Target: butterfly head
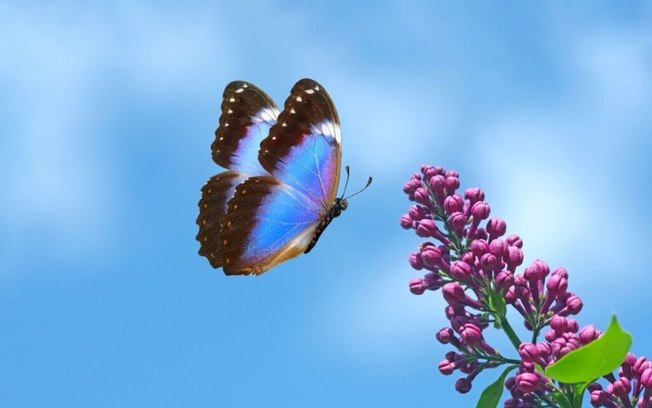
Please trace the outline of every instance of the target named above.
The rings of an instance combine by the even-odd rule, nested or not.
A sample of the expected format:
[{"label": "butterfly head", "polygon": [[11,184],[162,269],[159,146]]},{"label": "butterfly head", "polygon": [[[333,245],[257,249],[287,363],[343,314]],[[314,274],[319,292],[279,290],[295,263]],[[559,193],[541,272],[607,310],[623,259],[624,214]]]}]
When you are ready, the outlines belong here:
[{"label": "butterfly head", "polygon": [[333,218],[338,216],[344,211],[348,208],[348,203],[346,199],[342,198],[336,198],[333,203],[330,209],[330,216]]}]

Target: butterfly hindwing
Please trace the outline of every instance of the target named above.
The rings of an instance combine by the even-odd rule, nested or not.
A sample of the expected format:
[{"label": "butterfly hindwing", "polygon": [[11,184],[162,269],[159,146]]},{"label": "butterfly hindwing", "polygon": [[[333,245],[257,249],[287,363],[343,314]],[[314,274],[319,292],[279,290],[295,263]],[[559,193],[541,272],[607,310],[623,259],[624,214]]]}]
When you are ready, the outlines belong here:
[{"label": "butterfly hindwing", "polygon": [[302,194],[271,176],[257,176],[248,179],[237,187],[234,197],[229,203],[221,235],[224,264],[223,268],[226,274],[260,274],[279,263],[304,253],[315,235],[315,229],[321,217],[320,207],[314,205]]},{"label": "butterfly hindwing", "polygon": [[273,176],[324,206],[329,206],[336,196],[339,182],[341,155],[341,141],[339,119],[334,105],[326,91],[316,82],[310,79],[303,79],[296,83],[285,103],[283,112],[279,115],[277,122],[270,130],[269,136],[262,141],[258,158],[263,167]]},{"label": "butterfly hindwing", "polygon": [[279,111],[272,99],[264,92],[253,84],[243,81],[233,81],[225,88],[218,127],[215,133],[215,139],[211,147],[213,160],[222,167],[247,174],[256,175],[266,174],[257,159],[259,146],[262,140],[267,137],[270,129],[276,122]]},{"label": "butterfly hindwing", "polygon": [[225,171],[214,176],[202,187],[202,197],[199,202],[200,213],[196,221],[199,227],[199,231],[197,238],[201,246],[198,254],[206,256],[213,267],[217,268],[223,265],[222,252],[220,242],[221,231],[229,200],[234,196],[236,187],[247,179],[247,176],[234,171]]}]

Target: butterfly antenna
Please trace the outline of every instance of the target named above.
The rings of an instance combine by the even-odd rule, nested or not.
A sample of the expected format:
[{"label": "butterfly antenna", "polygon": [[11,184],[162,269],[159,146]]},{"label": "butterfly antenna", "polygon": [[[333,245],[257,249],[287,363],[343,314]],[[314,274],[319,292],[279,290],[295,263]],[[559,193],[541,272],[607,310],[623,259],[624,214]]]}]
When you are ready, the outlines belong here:
[{"label": "butterfly antenna", "polygon": [[370,176],[365,186],[360,190],[345,198],[345,200],[347,200],[352,197],[362,192],[367,189],[372,182],[372,177]]},{"label": "butterfly antenna", "polygon": [[349,180],[350,174],[350,168],[347,164],[345,167],[346,175],[346,179],[345,184],[341,198],[343,199],[344,195],[345,195]]}]

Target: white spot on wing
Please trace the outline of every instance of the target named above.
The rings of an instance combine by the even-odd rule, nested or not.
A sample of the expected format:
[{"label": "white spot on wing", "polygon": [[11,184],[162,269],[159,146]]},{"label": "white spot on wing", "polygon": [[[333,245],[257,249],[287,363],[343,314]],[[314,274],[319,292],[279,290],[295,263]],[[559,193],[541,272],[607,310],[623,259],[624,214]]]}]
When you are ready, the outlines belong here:
[{"label": "white spot on wing", "polygon": [[229,102],[233,103],[234,101],[235,103],[235,98],[231,97],[229,100]]},{"label": "white spot on wing", "polygon": [[309,94],[313,94],[315,91],[312,89],[307,89],[306,88],[305,93]]},{"label": "white spot on wing", "polygon": [[275,123],[279,112],[277,109],[269,108],[264,108],[255,118],[259,120],[257,121],[264,121],[270,123]]},{"label": "white spot on wing", "polygon": [[341,133],[340,126],[336,123],[329,121],[323,121],[315,127],[320,133],[329,138],[335,138],[337,143],[341,143]]},{"label": "white spot on wing", "polygon": [[302,102],[302,100],[301,96],[297,96],[296,99],[297,102]]},{"label": "white spot on wing", "polygon": [[236,90],[235,93],[242,93],[244,90],[244,88],[240,88]]}]

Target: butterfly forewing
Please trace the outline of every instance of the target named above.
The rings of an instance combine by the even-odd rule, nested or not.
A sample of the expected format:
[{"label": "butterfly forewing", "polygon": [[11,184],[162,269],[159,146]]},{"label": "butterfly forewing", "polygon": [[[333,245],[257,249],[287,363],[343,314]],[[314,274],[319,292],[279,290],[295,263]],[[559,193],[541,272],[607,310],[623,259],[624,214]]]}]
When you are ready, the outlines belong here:
[{"label": "butterfly forewing", "polygon": [[279,115],[277,122],[270,130],[269,136],[262,141],[258,158],[263,167],[275,177],[325,207],[329,206],[336,196],[339,180],[341,157],[341,143],[339,119],[334,104],[324,89],[315,80],[303,79],[296,83],[285,103],[283,112]]},{"label": "butterfly forewing", "polygon": [[215,133],[215,139],[211,147],[213,160],[222,167],[252,175],[266,174],[257,159],[258,150],[261,142],[269,133],[270,128],[275,124],[279,112],[277,107],[268,95],[253,84],[243,81],[233,81],[225,88],[221,110],[219,125]]}]

